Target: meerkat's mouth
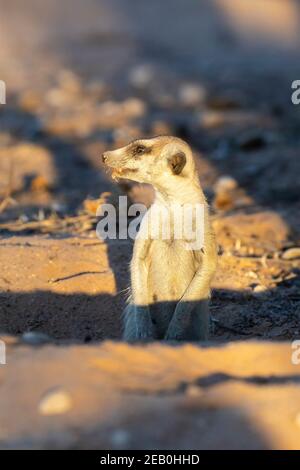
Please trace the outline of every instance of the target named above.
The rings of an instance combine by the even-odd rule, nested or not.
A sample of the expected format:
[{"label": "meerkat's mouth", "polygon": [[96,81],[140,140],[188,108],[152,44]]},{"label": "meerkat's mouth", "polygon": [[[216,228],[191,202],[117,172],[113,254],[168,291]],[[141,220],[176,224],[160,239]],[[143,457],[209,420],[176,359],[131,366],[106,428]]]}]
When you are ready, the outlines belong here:
[{"label": "meerkat's mouth", "polygon": [[123,172],[124,174],[124,169],[122,168],[114,168],[112,171],[111,175],[114,180],[116,180],[121,177],[122,177]]},{"label": "meerkat's mouth", "polygon": [[137,169],[123,168],[114,168],[111,175],[114,180],[116,180],[120,178],[126,178],[126,174],[134,173],[138,171]]}]

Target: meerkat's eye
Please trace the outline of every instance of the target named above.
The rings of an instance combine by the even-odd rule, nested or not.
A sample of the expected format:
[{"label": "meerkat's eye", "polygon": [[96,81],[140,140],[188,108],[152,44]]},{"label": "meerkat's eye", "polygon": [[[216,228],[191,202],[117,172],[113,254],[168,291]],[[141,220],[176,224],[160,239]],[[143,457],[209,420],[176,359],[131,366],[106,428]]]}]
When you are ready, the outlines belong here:
[{"label": "meerkat's eye", "polygon": [[137,145],[134,150],[134,155],[141,155],[146,151],[146,147],[143,145]]}]

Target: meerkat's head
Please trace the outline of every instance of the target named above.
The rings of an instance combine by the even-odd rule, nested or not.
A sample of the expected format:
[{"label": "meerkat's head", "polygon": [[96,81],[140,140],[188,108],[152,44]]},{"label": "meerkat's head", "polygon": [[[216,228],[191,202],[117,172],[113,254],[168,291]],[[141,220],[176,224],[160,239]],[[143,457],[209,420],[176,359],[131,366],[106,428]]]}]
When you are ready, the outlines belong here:
[{"label": "meerkat's head", "polygon": [[178,138],[169,136],[161,136],[148,139],[138,139],[119,149],[105,152],[101,157],[105,165],[113,170],[111,175],[115,178],[124,178],[143,183],[147,183],[151,184],[155,187],[163,187],[170,184],[171,180],[175,186],[178,181],[193,179],[195,175],[195,167],[191,149],[186,142]]}]

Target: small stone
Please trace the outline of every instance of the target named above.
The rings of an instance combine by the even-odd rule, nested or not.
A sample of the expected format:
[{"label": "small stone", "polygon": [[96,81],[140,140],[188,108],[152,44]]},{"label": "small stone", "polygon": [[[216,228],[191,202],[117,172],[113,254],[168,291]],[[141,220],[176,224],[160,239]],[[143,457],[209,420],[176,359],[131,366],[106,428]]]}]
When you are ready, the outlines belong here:
[{"label": "small stone", "polygon": [[232,177],[230,176],[225,175],[225,176],[220,177],[217,181],[214,186],[214,190],[217,192],[230,191],[236,189],[238,185],[237,181]]},{"label": "small stone", "polygon": [[141,64],[139,65],[138,65],[132,69],[129,75],[129,82],[134,86],[138,88],[145,88],[150,84],[154,77],[155,73],[153,66],[150,64]]},{"label": "small stone", "polygon": [[49,392],[42,399],[39,404],[39,413],[44,416],[57,415],[64,414],[72,408],[72,401],[71,397],[69,393],[63,390],[56,389]]},{"label": "small stone", "polygon": [[30,186],[31,191],[37,192],[46,191],[49,189],[49,184],[45,177],[42,175],[38,175],[32,179]]},{"label": "small stone", "polygon": [[170,124],[162,120],[158,120],[153,122],[151,128],[153,136],[154,135],[172,135],[173,131],[173,130]]},{"label": "small stone", "polygon": [[253,271],[249,271],[248,274],[248,276],[252,278],[253,279],[257,279],[258,277],[257,273],[256,273]]},{"label": "small stone", "polygon": [[218,127],[224,124],[225,120],[224,114],[222,112],[205,110],[199,114],[199,123],[201,127],[209,129]]},{"label": "small stone", "polygon": [[83,202],[83,207],[85,212],[89,214],[94,216],[96,215],[99,208],[104,201],[103,200],[103,199],[98,198],[100,199],[85,199]]},{"label": "small stone", "polygon": [[241,249],[242,243],[240,239],[237,239],[235,243],[235,249],[238,251]]},{"label": "small stone", "polygon": [[68,70],[61,70],[59,74],[58,81],[61,88],[62,88],[69,93],[76,94],[80,91],[81,87],[81,84],[79,79],[72,71]]},{"label": "small stone", "polygon": [[291,248],[285,251],[282,256],[282,259],[287,260],[291,260],[295,259],[300,258],[300,247],[293,247],[295,248]]},{"label": "small stone", "polygon": [[234,198],[233,198],[231,193],[226,191],[219,191],[221,192],[217,192],[216,196],[214,199],[213,204],[216,209],[221,210],[227,211],[233,209],[235,205],[235,203]]},{"label": "small stone", "polygon": [[59,202],[54,202],[51,204],[51,208],[54,212],[59,213],[63,213],[67,211],[67,207],[66,205]]},{"label": "small stone", "polygon": [[119,448],[121,447],[122,448],[126,446],[129,442],[130,436],[128,432],[124,430],[117,430],[111,434],[111,442],[114,447]]},{"label": "small stone", "polygon": [[41,97],[36,91],[32,90],[26,90],[26,91],[22,93],[19,99],[19,104],[21,108],[25,111],[29,112],[33,112],[40,108],[42,104],[42,100]]},{"label": "small stone", "polygon": [[33,332],[25,332],[21,337],[21,341],[27,344],[32,345],[39,345],[51,342],[51,338],[47,335],[43,333],[39,332],[35,332],[31,331]]},{"label": "small stone", "polygon": [[129,98],[123,102],[122,107],[127,116],[130,117],[134,118],[135,117],[139,117],[145,114],[146,108],[146,107],[145,103],[141,100],[133,97],[134,98]]},{"label": "small stone", "polygon": [[63,89],[57,88],[52,88],[46,93],[45,98],[45,100],[47,104],[54,107],[58,107],[65,106],[67,103],[67,98],[65,93]]},{"label": "small stone", "polygon": [[197,84],[189,83],[185,83],[180,87],[179,92],[179,99],[182,105],[187,106],[194,106],[204,101],[206,93],[204,88]]},{"label": "small stone", "polygon": [[202,393],[202,391],[200,387],[193,384],[192,385],[188,385],[188,387],[186,389],[185,394],[190,397],[199,397]]},{"label": "small stone", "polygon": [[253,292],[256,294],[266,293],[268,289],[266,289],[268,288],[262,285],[257,285],[253,288]]},{"label": "small stone", "polygon": [[28,216],[24,214],[21,214],[19,218],[19,219],[22,223],[26,223],[30,221],[28,220],[30,220]]}]

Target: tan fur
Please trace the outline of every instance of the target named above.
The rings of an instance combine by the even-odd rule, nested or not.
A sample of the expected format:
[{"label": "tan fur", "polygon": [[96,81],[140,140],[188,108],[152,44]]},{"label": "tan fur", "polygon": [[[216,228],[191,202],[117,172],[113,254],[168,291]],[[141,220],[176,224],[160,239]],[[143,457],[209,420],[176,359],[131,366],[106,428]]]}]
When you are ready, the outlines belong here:
[{"label": "tan fur", "polygon": [[210,284],[216,268],[217,257],[215,240],[209,219],[208,207],[199,182],[191,149],[186,142],[174,137],[164,136],[151,139],[143,139],[132,142],[127,147],[104,153],[103,158],[105,164],[115,170],[119,177],[152,184],[156,193],[155,205],[151,206],[141,224],[140,235],[149,230],[148,220],[156,206],[168,211],[171,221],[173,216],[172,204],[204,204],[204,246],[200,249],[186,250],[187,239],[175,239],[172,225],[170,239],[166,240],[159,235],[158,239],[138,237],[135,241],[131,266],[131,283],[132,299],[125,311],[124,340],[132,341],[160,339],[173,340],[207,340],[209,328],[209,316],[208,305],[210,294]]}]

